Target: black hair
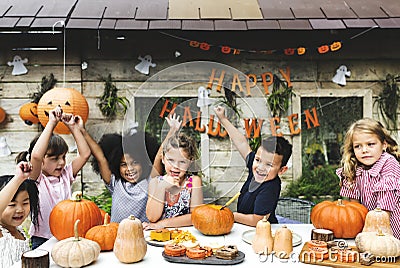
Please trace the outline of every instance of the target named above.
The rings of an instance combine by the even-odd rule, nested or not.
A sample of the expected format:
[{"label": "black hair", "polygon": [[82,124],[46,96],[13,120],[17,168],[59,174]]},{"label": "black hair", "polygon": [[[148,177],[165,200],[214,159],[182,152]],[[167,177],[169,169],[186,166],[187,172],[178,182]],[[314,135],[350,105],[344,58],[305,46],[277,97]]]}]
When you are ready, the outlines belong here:
[{"label": "black hair", "polygon": [[[47,156],[58,156],[64,154],[68,152],[68,146],[64,139],[60,136],[56,134],[52,134],[50,138],[46,152]],[[38,140],[41,134],[38,134],[30,143],[30,145],[28,151],[24,151],[18,154],[16,158],[16,163],[18,163],[22,161],[30,161],[32,151]]]},{"label": "black hair", "polygon": [[[24,180],[26,181],[22,182],[15,194],[12,200],[15,200],[19,192],[26,191],[28,192],[30,204],[30,211],[31,221],[34,225],[36,229],[38,226],[38,219],[40,211],[39,206],[39,193],[35,181],[31,180]],[[10,180],[15,176],[13,175],[3,175],[1,176],[0,177],[0,190],[2,190]]]},{"label": "black hair", "polygon": [[277,136],[272,136],[262,140],[261,144],[262,148],[271,153],[275,153],[283,156],[282,160],[281,167],[286,166],[287,163],[291,156],[292,152],[292,146],[285,138]]},{"label": "black hair", "polygon": [[[150,174],[155,157],[159,148],[159,145],[156,138],[155,138],[146,132],[139,132],[129,135],[123,137],[119,134],[115,133],[109,134],[105,134],[100,138],[99,144],[105,156],[112,174],[113,174],[118,178],[120,178],[120,164],[124,153],[129,154],[130,156],[141,164],[143,170],[142,174],[142,178],[147,178]],[[94,171],[98,174],[100,173],[99,167],[96,159],[94,157],[91,162]]]}]

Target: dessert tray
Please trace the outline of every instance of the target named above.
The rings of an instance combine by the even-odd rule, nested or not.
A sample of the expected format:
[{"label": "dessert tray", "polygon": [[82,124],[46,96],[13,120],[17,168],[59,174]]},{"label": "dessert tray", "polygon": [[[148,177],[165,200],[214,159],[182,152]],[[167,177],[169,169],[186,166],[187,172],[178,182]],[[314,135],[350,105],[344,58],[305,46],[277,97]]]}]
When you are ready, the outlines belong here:
[{"label": "dessert tray", "polygon": [[[242,236],[242,240],[247,243],[251,245],[255,234],[255,230],[249,230],[244,232],[243,232]],[[293,247],[300,245],[301,245],[302,241],[302,237],[299,234],[292,232],[293,237],[292,242]],[[274,233],[273,234],[274,236]]]},{"label": "dessert tray", "polygon": [[222,259],[217,258],[215,255],[213,255],[204,259],[190,259],[189,257],[185,256],[174,257],[166,255],[163,251],[162,255],[166,261],[177,263],[197,264],[201,264],[222,265],[231,265],[240,263],[244,261],[245,255],[242,251],[238,251],[238,255],[233,259],[228,260]]}]

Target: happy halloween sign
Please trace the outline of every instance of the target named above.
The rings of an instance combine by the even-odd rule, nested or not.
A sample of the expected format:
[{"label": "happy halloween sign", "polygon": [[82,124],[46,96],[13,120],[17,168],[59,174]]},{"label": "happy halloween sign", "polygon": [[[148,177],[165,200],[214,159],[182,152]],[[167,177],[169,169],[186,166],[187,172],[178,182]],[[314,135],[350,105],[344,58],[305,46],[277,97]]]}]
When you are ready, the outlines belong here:
[{"label": "happy halloween sign", "polygon": [[[257,85],[257,74],[247,74],[244,86],[241,82],[239,73],[234,73],[228,76],[224,70],[217,71],[216,69],[212,69],[209,78],[207,87],[210,91],[214,89],[220,93],[222,87],[230,83],[230,90],[235,92],[238,88],[239,92],[244,92],[244,87],[246,90],[246,96],[251,98],[251,89]],[[222,127],[220,122],[215,122],[215,115],[210,115],[206,125],[201,123],[202,113],[200,110],[193,111],[190,106],[184,106],[182,115],[183,127],[188,126],[201,133],[206,133],[211,136],[223,138],[227,136],[227,132]],[[247,138],[257,138],[260,136],[262,127],[264,122],[268,123],[271,131],[271,135],[276,136],[283,136],[281,129],[281,117],[273,117],[267,120],[262,118],[244,118],[244,125]],[[314,108],[304,110],[304,120],[307,125],[307,129],[314,128],[320,126],[316,108]],[[289,130],[291,135],[299,135],[301,131],[299,127],[299,115],[295,113],[286,117]],[[273,74],[270,72],[261,73],[261,78],[265,96],[269,95],[269,88],[273,83]],[[159,115],[162,118],[176,111],[178,104],[166,99]],[[279,69],[280,73],[289,86],[291,86],[290,75],[290,69],[288,66],[285,70]]]}]

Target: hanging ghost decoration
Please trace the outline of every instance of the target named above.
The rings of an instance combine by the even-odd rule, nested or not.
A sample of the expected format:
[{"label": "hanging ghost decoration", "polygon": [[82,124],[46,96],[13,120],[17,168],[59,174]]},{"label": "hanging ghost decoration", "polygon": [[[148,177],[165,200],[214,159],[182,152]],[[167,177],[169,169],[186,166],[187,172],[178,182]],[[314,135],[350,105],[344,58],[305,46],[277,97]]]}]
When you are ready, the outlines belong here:
[{"label": "hanging ghost decoration", "polygon": [[6,138],[4,136],[0,136],[0,157],[7,156],[11,155],[11,151],[6,141]]},{"label": "hanging ghost decoration", "polygon": [[210,90],[205,88],[206,87],[200,86],[198,89],[198,94],[197,107],[203,107],[208,106],[213,103],[212,99],[209,98],[210,92]]},{"label": "hanging ghost decoration", "polygon": [[350,77],[351,73],[352,72],[348,71],[346,66],[345,65],[341,65],[336,71],[336,73],[334,77],[332,79],[333,82],[342,86],[346,85],[346,76],[349,77]]},{"label": "hanging ghost decoration", "polygon": [[8,62],[8,65],[14,67],[12,73],[12,75],[22,75],[27,73],[28,71],[26,67],[23,64],[28,62],[28,59],[26,58],[22,59],[19,55],[15,55],[12,62]]},{"label": "hanging ghost decoration", "polygon": [[141,73],[147,75],[149,74],[149,68],[152,67],[156,67],[156,64],[154,63],[152,63],[152,57],[149,55],[147,55],[143,57],[139,56],[138,58],[141,62],[135,66],[135,69]]}]

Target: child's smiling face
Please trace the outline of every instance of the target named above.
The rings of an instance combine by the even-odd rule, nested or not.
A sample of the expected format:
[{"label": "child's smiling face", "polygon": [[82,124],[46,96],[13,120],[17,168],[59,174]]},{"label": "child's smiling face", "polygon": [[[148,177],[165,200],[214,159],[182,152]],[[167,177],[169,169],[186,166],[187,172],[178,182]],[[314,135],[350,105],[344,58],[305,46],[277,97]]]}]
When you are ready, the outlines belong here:
[{"label": "child's smiling face", "polygon": [[382,153],[386,149],[387,145],[386,142],[381,142],[376,134],[368,133],[359,131],[355,131],[353,135],[353,149],[355,156],[359,162],[366,166],[371,166],[377,161],[378,161]]},{"label": "child's smiling face", "polygon": [[252,169],[254,176],[255,180],[260,183],[264,181],[273,180],[277,175],[281,174],[286,171],[287,167],[281,167],[283,156],[275,153],[271,153],[267,151],[262,147],[260,146],[257,151],[253,162]]},{"label": "child's smiling face", "polygon": [[1,225],[2,225],[7,228],[8,227],[15,227],[20,226],[29,214],[30,212],[30,204],[29,195],[27,191],[20,191],[16,196],[16,198],[11,201],[6,208],[2,214],[0,220]]},{"label": "child's smiling face", "polygon": [[163,157],[162,161],[165,167],[166,173],[170,176],[175,177],[184,178],[187,170],[189,169],[191,162],[191,161],[188,157],[187,153],[182,149],[180,148],[169,148],[171,149],[167,151]]},{"label": "child's smiling face", "polygon": [[121,158],[120,167],[120,174],[122,178],[129,182],[133,183],[137,183],[140,179],[142,176],[143,170],[141,164],[130,156],[129,154],[123,154],[125,155]]}]

